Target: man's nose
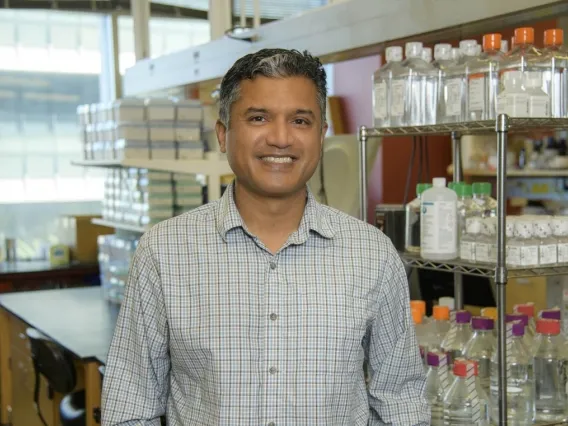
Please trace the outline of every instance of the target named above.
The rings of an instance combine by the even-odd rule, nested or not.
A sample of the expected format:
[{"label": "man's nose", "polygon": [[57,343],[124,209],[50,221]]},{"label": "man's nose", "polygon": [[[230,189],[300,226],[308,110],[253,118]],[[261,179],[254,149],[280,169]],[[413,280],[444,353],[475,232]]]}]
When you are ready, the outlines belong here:
[{"label": "man's nose", "polygon": [[286,119],[277,119],[272,122],[270,126],[269,132],[267,136],[267,143],[272,146],[280,148],[285,148],[291,145],[291,137],[290,133],[289,124]]}]

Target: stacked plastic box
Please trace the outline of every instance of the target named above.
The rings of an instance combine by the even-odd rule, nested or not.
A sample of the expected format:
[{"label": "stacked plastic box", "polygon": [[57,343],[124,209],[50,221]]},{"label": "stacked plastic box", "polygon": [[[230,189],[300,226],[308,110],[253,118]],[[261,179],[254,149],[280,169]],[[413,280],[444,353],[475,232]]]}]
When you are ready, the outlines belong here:
[{"label": "stacked plastic box", "polygon": [[202,133],[203,121],[203,109],[200,101],[156,98],[141,99],[133,98],[119,100],[109,103],[82,105],[77,108],[84,149],[84,159],[89,160],[157,159],[169,160],[182,159],[202,159],[206,145],[203,141]]},{"label": "stacked plastic box", "polygon": [[116,235],[103,235],[98,237],[98,258],[100,270],[101,288],[105,299],[111,302],[120,304],[123,299],[125,285],[131,261],[138,244],[138,238],[134,237],[123,237]]},{"label": "stacked plastic box", "polygon": [[174,174],[173,176],[175,197],[174,198],[174,214],[177,215],[184,213],[200,206],[204,203],[203,194],[203,186],[198,176],[190,174]]}]

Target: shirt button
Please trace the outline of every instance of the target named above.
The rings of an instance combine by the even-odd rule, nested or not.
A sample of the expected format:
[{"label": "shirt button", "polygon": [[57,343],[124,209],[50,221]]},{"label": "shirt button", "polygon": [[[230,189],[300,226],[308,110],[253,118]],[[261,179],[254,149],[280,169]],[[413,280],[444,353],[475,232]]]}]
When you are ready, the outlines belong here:
[{"label": "shirt button", "polygon": [[279,371],[278,370],[276,367],[271,367],[269,370],[270,374],[274,375],[275,374]]},{"label": "shirt button", "polygon": [[276,313],[272,313],[270,314],[270,318],[272,321],[276,321],[278,319],[278,315]]},{"label": "shirt button", "polygon": [[273,270],[277,268],[277,266],[275,262],[270,262],[270,268]]},{"label": "shirt button", "polygon": [[270,424],[269,422],[267,426],[275,426],[275,423],[274,422],[270,422]]}]

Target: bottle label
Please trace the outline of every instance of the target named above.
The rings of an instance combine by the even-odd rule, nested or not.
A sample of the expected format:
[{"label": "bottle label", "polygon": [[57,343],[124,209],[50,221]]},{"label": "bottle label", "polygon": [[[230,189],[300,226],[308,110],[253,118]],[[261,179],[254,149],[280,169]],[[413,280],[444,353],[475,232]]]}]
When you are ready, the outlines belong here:
[{"label": "bottle label", "polygon": [[375,94],[375,119],[382,119],[386,118],[387,114],[387,97],[386,82],[380,81],[374,87],[375,91],[374,96]]},{"label": "bottle label", "polygon": [[497,107],[498,113],[506,114],[512,117],[528,117],[528,101],[529,95],[522,93],[509,93],[505,92],[498,96],[498,105]]},{"label": "bottle label", "polygon": [[508,246],[506,250],[506,263],[508,266],[512,266],[516,267],[521,266],[521,252],[520,247],[516,246]]},{"label": "bottle label", "polygon": [[474,258],[474,254],[475,246],[473,242],[469,241],[463,241],[463,239],[460,243],[460,258],[467,261],[471,261],[475,260]]},{"label": "bottle label", "polygon": [[468,104],[470,111],[483,111],[485,108],[485,101],[486,103],[485,94],[485,74],[474,74],[469,77]]},{"label": "bottle label", "polygon": [[521,262],[521,266],[531,266],[538,265],[538,257],[539,251],[538,246],[520,246]]},{"label": "bottle label", "polygon": [[462,86],[462,78],[451,78],[446,81],[445,85],[446,91],[446,116],[461,116]]},{"label": "bottle label", "polygon": [[549,117],[549,101],[547,96],[530,96],[528,103],[528,117]]},{"label": "bottle label", "polygon": [[404,107],[405,91],[406,85],[405,81],[399,80],[393,80],[391,83],[391,99],[390,112],[391,116],[398,117],[402,117],[404,112]]},{"label": "bottle label", "polygon": [[557,263],[557,246],[554,244],[549,244],[545,245],[539,245],[539,265],[553,265]]},{"label": "bottle label", "polygon": [[490,244],[485,243],[477,242],[475,246],[475,258],[476,262],[490,262]]},{"label": "bottle label", "polygon": [[451,254],[457,252],[457,217],[456,202],[444,201],[427,202],[423,201],[421,204],[421,246],[422,250],[429,253],[444,254]]},{"label": "bottle label", "polygon": [[559,243],[557,247],[558,249],[558,263],[568,263],[568,243]]}]

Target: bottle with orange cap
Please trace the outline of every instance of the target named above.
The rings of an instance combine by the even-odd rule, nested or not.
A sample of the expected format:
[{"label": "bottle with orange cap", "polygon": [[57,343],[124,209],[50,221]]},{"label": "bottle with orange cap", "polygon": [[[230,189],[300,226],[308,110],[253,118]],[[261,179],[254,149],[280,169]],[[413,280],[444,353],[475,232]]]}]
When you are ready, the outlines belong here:
[{"label": "bottle with orange cap", "polygon": [[427,328],[423,322],[423,316],[420,310],[414,307],[411,308],[411,313],[415,329],[415,332],[420,351],[421,358],[424,360],[425,358],[425,353],[427,352],[429,345],[429,341],[430,335]]},{"label": "bottle with orange cap", "polygon": [[433,348],[440,349],[442,342],[450,328],[450,310],[448,306],[436,305],[433,308],[431,327],[430,325],[431,341],[431,347]]},{"label": "bottle with orange cap", "polygon": [[455,360],[453,367],[454,379],[444,399],[444,425],[489,426],[489,403],[487,394],[481,385],[478,376],[478,362],[461,358]]},{"label": "bottle with orange cap", "polygon": [[534,303],[530,302],[526,302],[528,303],[517,304],[513,306],[513,312],[523,314],[528,316],[529,322],[527,331],[532,338],[535,334],[536,330],[535,318],[534,320],[535,314],[535,308]]},{"label": "bottle with orange cap", "polygon": [[497,99],[499,87],[499,73],[500,65],[503,60],[504,56],[501,50],[501,34],[487,34],[483,36],[483,53],[479,56],[473,58],[466,62],[465,67],[467,89],[466,94],[467,98],[465,115],[466,121],[470,121],[491,120],[496,118],[497,114]]},{"label": "bottle with orange cap", "polygon": [[568,73],[565,71],[568,65],[568,53],[564,48],[563,33],[563,29],[549,29],[544,32],[544,44],[545,48],[542,58],[538,63],[543,69],[543,89],[548,94],[550,101],[550,116],[556,118],[564,118],[568,112],[566,105],[568,93],[567,81],[568,77]]},{"label": "bottle with orange cap", "polygon": [[560,322],[556,320],[546,319],[539,319],[537,322],[537,332],[539,335],[539,344],[533,360],[533,367],[535,380],[536,418],[536,422],[553,422],[566,420],[567,415],[566,392],[566,383],[562,378],[562,374],[560,374],[564,367],[564,363],[562,349],[557,343],[557,337],[560,333]]}]

